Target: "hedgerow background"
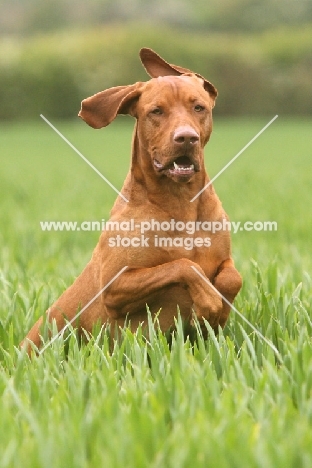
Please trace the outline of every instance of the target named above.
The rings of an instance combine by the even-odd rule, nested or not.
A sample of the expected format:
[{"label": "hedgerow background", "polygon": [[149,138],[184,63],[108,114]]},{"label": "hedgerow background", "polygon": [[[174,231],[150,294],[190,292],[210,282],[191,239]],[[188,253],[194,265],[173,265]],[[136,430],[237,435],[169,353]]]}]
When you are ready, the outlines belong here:
[{"label": "hedgerow background", "polygon": [[192,3],[188,0],[151,2],[146,0],[127,2],[109,0],[85,2],[74,0],[42,2],[38,0],[14,0],[0,5],[0,119],[22,119],[36,117],[42,113],[54,118],[73,118],[82,99],[105,88],[148,79],[140,64],[137,51],[143,46],[153,48],[170,62],[185,66],[202,74],[215,84],[219,91],[218,103],[214,115],[270,115],[278,110],[279,114],[296,115],[312,115],[311,77],[312,73],[312,10],[310,1],[254,0],[217,1]]}]

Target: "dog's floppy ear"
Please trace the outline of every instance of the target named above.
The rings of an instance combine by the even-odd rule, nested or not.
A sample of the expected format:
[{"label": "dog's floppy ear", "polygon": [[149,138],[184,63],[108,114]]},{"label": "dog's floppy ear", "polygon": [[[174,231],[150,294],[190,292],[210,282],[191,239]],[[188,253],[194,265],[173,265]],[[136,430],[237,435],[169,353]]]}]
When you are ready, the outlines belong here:
[{"label": "dog's floppy ear", "polygon": [[194,74],[203,80],[203,84],[204,88],[210,95],[214,100],[217,96],[217,90],[212,83],[211,83],[199,74],[195,73],[188,69],[168,63],[163,59],[155,52],[151,49],[147,48],[142,48],[140,51],[140,56],[142,63],[144,67],[147,72],[151,77],[156,78],[160,76],[178,76],[182,74]]},{"label": "dog's floppy ear", "polygon": [[117,114],[129,114],[132,101],[140,96],[143,83],[139,82],[132,85],[114,87],[103,91],[83,100],[81,104],[81,109],[78,116],[82,118],[87,124],[96,129],[104,127],[108,125],[116,118]]}]

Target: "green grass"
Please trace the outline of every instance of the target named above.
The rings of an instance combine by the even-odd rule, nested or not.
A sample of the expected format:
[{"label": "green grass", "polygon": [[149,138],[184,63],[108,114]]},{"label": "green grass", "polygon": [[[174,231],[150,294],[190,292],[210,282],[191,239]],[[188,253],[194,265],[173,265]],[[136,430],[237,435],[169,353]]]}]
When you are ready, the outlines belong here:
[{"label": "green grass", "polygon": [[[80,348],[73,332],[66,343],[67,357],[61,337],[38,358],[31,360],[15,348],[34,322],[84,267],[97,241],[98,233],[82,232],[42,232],[38,223],[43,220],[89,220],[107,218],[116,194],[39,118],[35,123],[0,126],[1,167],[0,178],[1,299],[0,304],[0,467],[17,468],[143,467],[296,468],[310,468],[312,464],[312,318],[311,240],[312,222],[310,214],[311,121],[279,118],[214,184],[232,221],[277,220],[278,232],[240,232],[232,237],[235,262],[244,279],[243,288],[235,303],[237,308],[278,350],[278,355],[240,318],[233,312],[223,333],[216,339],[212,333],[206,342],[200,338],[195,346],[183,341],[180,323],[170,350],[164,335],[152,331],[147,342],[139,329],[135,335],[124,329],[122,341],[110,352],[106,335],[97,330],[90,342]],[[121,119],[103,131],[94,131],[82,123],[52,122],[117,188],[121,187],[129,165],[131,130],[128,119]],[[221,120],[215,122],[214,132],[206,152],[209,176],[216,174],[271,118],[251,120]]]}]

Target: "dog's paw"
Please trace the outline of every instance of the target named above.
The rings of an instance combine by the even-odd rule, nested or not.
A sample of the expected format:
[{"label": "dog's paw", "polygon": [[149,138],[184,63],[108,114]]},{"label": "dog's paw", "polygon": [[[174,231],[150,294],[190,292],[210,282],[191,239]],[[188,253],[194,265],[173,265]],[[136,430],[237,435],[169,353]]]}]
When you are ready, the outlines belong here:
[{"label": "dog's paw", "polygon": [[218,328],[223,309],[222,298],[215,291],[211,291],[209,295],[206,295],[199,301],[194,302],[193,307],[197,318],[200,324],[205,324],[203,319],[207,320],[211,327],[215,330],[219,329]]}]

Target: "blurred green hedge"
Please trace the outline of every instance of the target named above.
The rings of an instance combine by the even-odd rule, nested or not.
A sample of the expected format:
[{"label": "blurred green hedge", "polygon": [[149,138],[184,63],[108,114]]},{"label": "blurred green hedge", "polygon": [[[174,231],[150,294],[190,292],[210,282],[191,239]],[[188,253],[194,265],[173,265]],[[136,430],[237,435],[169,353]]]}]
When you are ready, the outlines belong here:
[{"label": "blurred green hedge", "polygon": [[286,28],[256,35],[197,34],[166,28],[154,27],[145,23],[126,26],[115,25],[89,30],[72,30],[24,39],[0,38],[0,119],[35,118],[41,113],[52,118],[71,118],[76,116],[83,98],[109,87],[148,79],[138,57],[140,47],[151,47],[170,62],[184,66],[202,74],[218,88],[219,94],[215,115],[258,115],[269,114],[312,115],[311,77],[312,73],[312,27],[291,30]]}]

